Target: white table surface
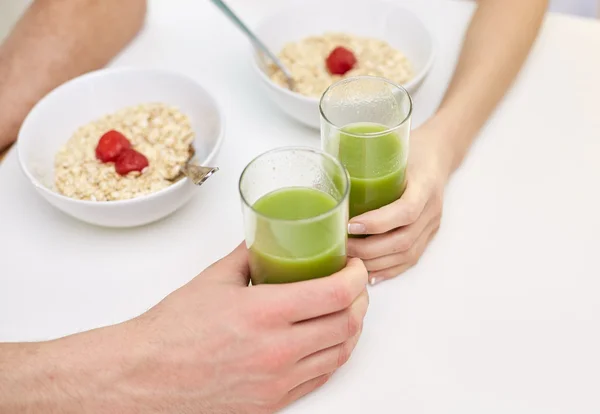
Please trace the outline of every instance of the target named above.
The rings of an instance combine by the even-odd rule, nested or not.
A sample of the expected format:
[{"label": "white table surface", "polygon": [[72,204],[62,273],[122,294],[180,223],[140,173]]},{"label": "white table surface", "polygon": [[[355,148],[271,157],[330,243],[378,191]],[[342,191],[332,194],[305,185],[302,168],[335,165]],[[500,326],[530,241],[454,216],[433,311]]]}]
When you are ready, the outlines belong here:
[{"label": "white table surface", "polygon": [[[443,227],[418,266],[400,278],[371,289],[371,304],[362,339],[351,361],[321,390],[287,409],[287,413],[600,413],[600,263],[597,252],[600,247],[600,23],[561,16],[550,16],[526,68],[447,189]],[[217,95],[226,111],[228,132],[219,163],[221,171],[207,182],[190,204],[170,218],[146,227],[122,231],[96,228],[76,221],[55,210],[33,192],[19,171],[14,150],[0,167],[0,341],[42,340],[124,320],[144,311],[232,248],[242,239],[242,221],[236,185],[241,170],[253,156],[275,146],[297,144],[319,146],[318,132],[295,125],[267,102],[246,61],[249,47],[242,35],[206,1],[190,0],[152,0],[147,27],[133,45],[114,61],[114,66],[152,66],[183,71],[204,83]],[[418,2],[409,4],[433,30],[440,50],[432,74],[415,98],[415,123],[423,122],[439,102],[456,60],[461,37],[473,9],[471,4]],[[251,23],[277,1],[247,2],[236,1],[237,9]]]}]

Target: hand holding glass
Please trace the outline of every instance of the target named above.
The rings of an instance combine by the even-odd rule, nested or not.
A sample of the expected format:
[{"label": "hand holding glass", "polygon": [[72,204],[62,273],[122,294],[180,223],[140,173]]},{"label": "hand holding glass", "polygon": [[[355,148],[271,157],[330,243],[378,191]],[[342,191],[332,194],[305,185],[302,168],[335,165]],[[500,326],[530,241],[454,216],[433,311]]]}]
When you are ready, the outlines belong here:
[{"label": "hand holding glass", "polygon": [[326,90],[320,101],[322,150],[339,159],[349,172],[351,183],[349,206],[351,218],[386,205],[400,198],[407,185],[406,174],[412,106],[412,101],[407,91],[402,87],[382,78],[367,76],[359,76],[345,79],[334,84]]}]

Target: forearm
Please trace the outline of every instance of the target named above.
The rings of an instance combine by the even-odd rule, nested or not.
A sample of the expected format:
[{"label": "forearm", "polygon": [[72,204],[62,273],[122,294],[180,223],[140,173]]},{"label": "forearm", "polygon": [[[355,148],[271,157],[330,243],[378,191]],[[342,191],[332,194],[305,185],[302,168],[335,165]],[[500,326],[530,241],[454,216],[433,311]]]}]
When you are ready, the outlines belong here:
[{"label": "forearm", "polygon": [[123,357],[127,345],[125,325],[119,325],[52,341],[38,343],[0,344],[0,412],[5,414],[38,413],[52,414],[125,412],[124,404],[128,401],[121,391],[126,364]]},{"label": "forearm", "polygon": [[30,7],[0,48],[0,132],[0,150],[11,143],[16,137],[19,127],[27,113],[36,102],[54,87],[82,73],[102,67],[124,47],[135,35],[143,24],[146,8],[146,0],[37,0]]},{"label": "forearm", "polygon": [[457,169],[477,134],[511,85],[523,64],[533,44],[542,23],[548,0],[481,0],[466,34],[458,64],[450,85],[440,106],[432,121],[438,125],[444,135],[439,138],[444,141],[442,147],[449,157],[448,162],[450,171]]}]

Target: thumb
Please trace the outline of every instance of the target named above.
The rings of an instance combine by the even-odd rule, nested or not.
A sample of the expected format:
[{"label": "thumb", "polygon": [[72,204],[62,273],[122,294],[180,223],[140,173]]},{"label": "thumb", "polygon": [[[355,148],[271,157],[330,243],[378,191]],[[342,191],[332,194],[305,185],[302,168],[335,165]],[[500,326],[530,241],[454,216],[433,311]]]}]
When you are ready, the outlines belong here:
[{"label": "thumb", "polygon": [[213,264],[202,273],[201,276],[203,280],[210,279],[216,282],[243,286],[247,286],[249,282],[250,274],[248,262],[248,252],[244,241],[229,254]]},{"label": "thumb", "polygon": [[380,208],[355,217],[349,221],[348,230],[350,234],[380,234],[385,233],[393,229],[411,224],[418,219],[425,206],[427,200],[426,193],[423,189],[416,185],[411,186],[410,183],[401,198],[387,205]]}]

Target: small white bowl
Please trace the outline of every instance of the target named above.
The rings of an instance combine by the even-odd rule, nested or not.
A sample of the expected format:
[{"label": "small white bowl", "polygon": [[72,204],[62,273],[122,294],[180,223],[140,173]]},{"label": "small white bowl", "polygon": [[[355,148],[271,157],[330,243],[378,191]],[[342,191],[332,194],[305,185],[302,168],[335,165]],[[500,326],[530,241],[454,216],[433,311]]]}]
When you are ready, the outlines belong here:
[{"label": "small white bowl", "polygon": [[152,102],[159,102],[175,106],[189,116],[195,135],[194,147],[196,151],[195,160],[202,165],[211,166],[220,148],[224,135],[224,122],[223,115],[215,99],[201,86],[186,76],[167,71],[151,69],[104,69],[80,76],[54,89],[34,106],[23,123],[18,136],[17,152],[21,169],[38,192],[51,204],[60,210],[78,219],[91,224],[110,227],[131,227],[143,225],[160,219],[174,212],[187,202],[198,188],[185,178],[162,190],[132,199],[119,201],[81,201],[64,196],[54,190],[54,157],[78,127],[124,107]]},{"label": "small white bowl", "polygon": [[[413,64],[415,75],[412,80],[403,85],[411,94],[415,93],[428,74],[434,61],[434,44],[430,32],[418,17],[408,10],[389,2],[377,0],[296,0],[286,4],[281,10],[259,23],[255,28],[255,33],[273,53],[278,53],[286,43],[300,40],[306,37],[334,31],[382,39],[405,54]],[[288,115],[309,127],[320,128],[319,108],[319,99],[305,96],[281,87],[270,80],[263,63],[258,56],[256,49],[252,48],[252,65],[265,88],[270,99]]]}]

